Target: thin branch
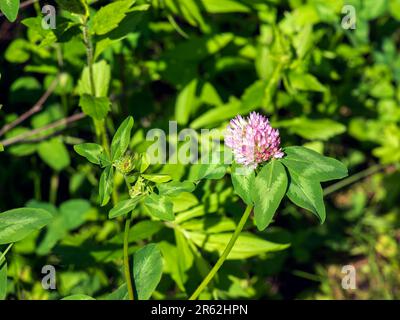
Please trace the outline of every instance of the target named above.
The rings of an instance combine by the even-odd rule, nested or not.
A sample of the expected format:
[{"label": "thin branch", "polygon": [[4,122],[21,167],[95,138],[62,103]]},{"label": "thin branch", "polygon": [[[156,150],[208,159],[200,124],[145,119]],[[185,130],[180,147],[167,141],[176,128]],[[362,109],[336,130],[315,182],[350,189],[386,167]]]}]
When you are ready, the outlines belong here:
[{"label": "thin branch", "polygon": [[65,129],[61,129],[54,132],[38,137],[25,139],[18,142],[19,143],[36,143],[41,142],[50,138],[53,137],[60,135],[64,130]]},{"label": "thin branch", "polygon": [[347,186],[367,177],[380,171],[388,167],[389,165],[376,164],[364,170],[350,176],[342,180],[327,187],[323,190],[324,194],[324,196],[326,196],[339,190]]},{"label": "thin branch", "polygon": [[22,3],[21,3],[20,7],[21,9],[31,5],[34,4],[34,3],[40,1],[38,0],[29,0],[24,2]]},{"label": "thin branch", "polygon": [[53,129],[66,125],[66,126],[72,123],[80,120],[86,117],[87,116],[83,113],[78,113],[66,118],[64,118],[54,122],[50,124],[37,129],[26,132],[14,137],[1,141],[0,142],[4,147],[20,142],[24,141],[44,131],[46,131],[50,129]]},{"label": "thin branch", "polygon": [[14,121],[8,124],[4,125],[2,129],[0,131],[0,136],[4,135],[4,134],[18,125],[36,113],[42,110],[44,104],[55,89],[59,81],[59,74],[53,81],[49,87],[32,108],[27,111],[20,116]]}]

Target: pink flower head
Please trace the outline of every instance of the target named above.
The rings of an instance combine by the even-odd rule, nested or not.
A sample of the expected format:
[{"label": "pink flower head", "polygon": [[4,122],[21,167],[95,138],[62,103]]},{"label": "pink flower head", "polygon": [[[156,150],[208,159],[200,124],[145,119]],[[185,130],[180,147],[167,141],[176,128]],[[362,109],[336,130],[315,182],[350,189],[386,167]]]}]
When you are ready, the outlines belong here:
[{"label": "pink flower head", "polygon": [[261,163],[265,162],[273,158],[282,158],[284,155],[280,147],[280,140],[279,131],[271,127],[268,119],[265,117],[253,111],[246,119],[239,115],[230,121],[225,136],[225,144],[233,150],[234,157],[236,162],[250,167],[255,168]]}]

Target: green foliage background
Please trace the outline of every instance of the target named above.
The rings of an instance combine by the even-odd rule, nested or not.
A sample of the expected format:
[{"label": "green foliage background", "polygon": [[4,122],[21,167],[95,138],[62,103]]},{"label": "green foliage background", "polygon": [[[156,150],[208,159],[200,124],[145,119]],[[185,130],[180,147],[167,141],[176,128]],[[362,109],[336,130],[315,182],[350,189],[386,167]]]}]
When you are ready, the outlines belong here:
[{"label": "green foliage background", "polygon": [[[350,177],[332,186],[325,183],[326,222],[322,226],[313,215],[285,200],[280,206],[274,221],[264,233],[249,224],[212,287],[202,298],[237,299],[337,299],[400,299],[399,241],[400,149],[400,58],[399,53],[400,0],[287,0],[217,0],[89,1],[88,7],[77,1],[58,1],[56,30],[44,30],[41,26],[41,2],[21,10],[14,24],[0,17],[0,126],[10,123],[33,106],[58,76],[56,87],[38,112],[0,138],[5,150],[0,155],[0,212],[24,206],[49,210],[55,218],[46,228],[17,243],[7,257],[8,271],[0,267],[0,282],[7,273],[7,292],[0,291],[0,298],[18,299],[56,299],[75,294],[83,294],[102,299],[124,297],[116,291],[123,282],[121,221],[107,218],[112,205],[100,207],[98,192],[100,170],[74,153],[73,145],[100,139],[99,123],[104,122],[111,137],[125,117],[131,115],[135,120],[130,148],[138,152],[146,150],[145,134],[152,128],[168,129],[168,120],[176,120],[181,128],[218,128],[222,131],[231,117],[257,110],[267,115],[280,132],[283,146],[301,145],[342,161],[348,166]],[[132,253],[150,241],[159,244],[165,269],[161,281],[152,297],[158,299],[184,299],[194,290],[227,242],[245,206],[234,192],[229,177],[220,180],[202,182],[193,193],[185,192],[174,200],[175,226],[152,219],[145,212],[139,211],[129,237]],[[96,98],[92,98],[84,42],[76,14],[90,14],[88,29],[92,33]],[[152,166],[151,173],[164,173],[179,181],[194,175],[187,164]],[[41,268],[48,263],[57,268],[57,291],[45,291],[41,285]],[[342,266],[353,264],[357,270],[357,290],[342,290]],[[32,135],[28,133],[82,111],[89,117]],[[345,4],[355,6],[356,29],[344,29],[342,8]],[[120,200],[127,198],[122,177],[116,175],[114,182],[118,187]],[[29,135],[15,144],[11,139],[25,133]]]}]

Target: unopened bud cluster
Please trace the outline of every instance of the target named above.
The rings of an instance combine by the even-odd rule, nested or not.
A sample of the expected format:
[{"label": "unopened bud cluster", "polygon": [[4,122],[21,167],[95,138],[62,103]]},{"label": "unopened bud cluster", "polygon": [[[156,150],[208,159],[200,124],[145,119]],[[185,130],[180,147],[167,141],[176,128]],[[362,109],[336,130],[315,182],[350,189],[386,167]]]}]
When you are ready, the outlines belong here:
[{"label": "unopened bud cluster", "polygon": [[133,198],[134,198],[141,195],[145,195],[149,194],[153,192],[153,188],[152,187],[146,180],[139,176],[134,185],[130,188],[129,193],[130,197]]},{"label": "unopened bud cluster", "polygon": [[134,157],[132,155],[126,154],[128,155],[125,155],[116,161],[115,162],[115,166],[116,168],[121,174],[126,175],[133,171],[133,170],[135,167]]}]

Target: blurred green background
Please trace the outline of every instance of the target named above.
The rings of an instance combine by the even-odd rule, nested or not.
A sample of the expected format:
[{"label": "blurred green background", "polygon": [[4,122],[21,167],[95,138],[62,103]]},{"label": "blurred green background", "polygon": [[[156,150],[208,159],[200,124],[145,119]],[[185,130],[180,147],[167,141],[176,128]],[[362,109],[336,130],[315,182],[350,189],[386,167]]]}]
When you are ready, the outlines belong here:
[{"label": "blurred green background", "polygon": [[[262,234],[249,225],[248,230],[264,239],[290,244],[289,248],[275,252],[254,253],[248,258],[228,261],[220,271],[218,282],[204,298],[239,299],[400,299],[399,241],[400,149],[400,0],[303,0],[281,1],[253,0],[138,0],[136,5],[150,3],[148,10],[128,14],[112,32],[94,37],[96,61],[104,60],[110,65],[110,75],[99,75],[109,86],[112,109],[106,123],[111,133],[128,114],[135,118],[135,133],[130,146],[135,150],[145,150],[145,133],[152,128],[168,129],[168,120],[176,120],[181,128],[224,128],[231,117],[257,110],[267,115],[275,127],[280,128],[282,145],[303,145],[344,162],[349,167],[349,177],[333,185],[325,185],[327,216],[325,225],[319,225],[316,217],[285,200],[278,211],[275,222]],[[119,225],[107,219],[108,209],[98,206],[98,183],[99,171],[75,154],[71,145],[94,139],[92,124],[87,118],[69,125],[30,136],[30,141],[8,144],[0,155],[0,211],[28,205],[45,207],[59,217],[55,223],[14,246],[9,261],[7,298],[12,299],[54,299],[74,293],[82,293],[102,298],[121,284],[122,245]],[[43,30],[35,17],[41,15],[42,0],[20,10],[18,21],[11,23],[0,17],[0,128],[31,108],[58,75],[61,79],[40,112],[0,137],[0,142],[74,114],[80,110],[78,103],[79,80],[86,62],[85,49],[79,30],[67,26],[73,17],[57,8],[57,29]],[[166,264],[165,274],[154,298],[181,299],[193,291],[201,279],[202,265],[215,261],[215,245],[197,250],[164,225],[140,216],[130,239],[133,249],[150,240],[160,243]],[[232,230],[229,221],[238,221],[244,206],[233,192],[230,178],[215,182],[204,182],[176,207],[182,212],[199,209],[198,219],[186,225],[187,229],[209,235]],[[45,291],[41,285],[41,267],[46,264],[55,265],[57,270],[57,291]],[[356,267],[357,289],[349,290],[342,289],[342,268],[345,264]],[[189,165],[154,167],[155,172],[168,173],[179,179],[189,176]],[[90,1],[92,14],[109,1]],[[347,19],[355,9],[355,29],[347,28],[352,24]],[[217,217],[214,230],[204,222]]]}]

